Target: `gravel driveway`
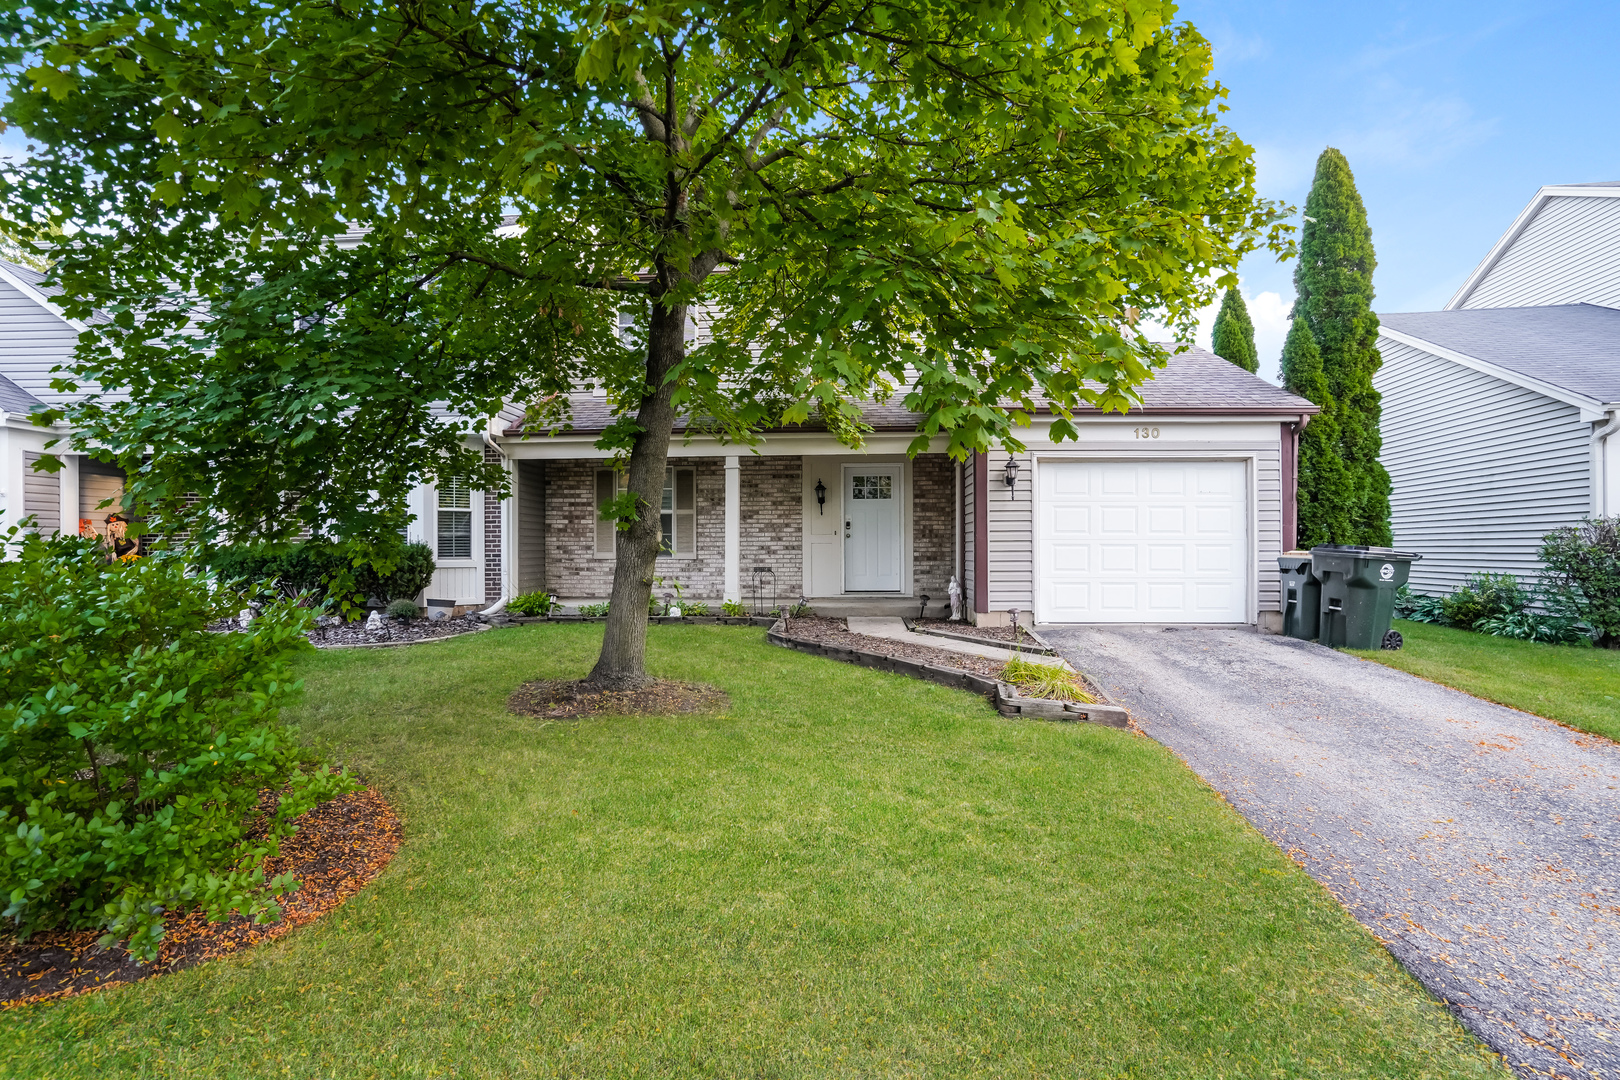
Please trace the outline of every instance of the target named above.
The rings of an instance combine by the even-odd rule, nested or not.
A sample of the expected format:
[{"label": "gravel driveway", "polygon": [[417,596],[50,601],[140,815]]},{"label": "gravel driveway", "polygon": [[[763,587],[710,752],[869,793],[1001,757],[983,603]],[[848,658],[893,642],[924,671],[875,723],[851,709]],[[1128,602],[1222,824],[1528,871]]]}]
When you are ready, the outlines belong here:
[{"label": "gravel driveway", "polygon": [[1334,893],[1433,992],[1523,1075],[1620,1079],[1620,746],[1313,644],[1237,630],[1041,628],[1070,663],[1097,679],[1151,736],[1173,749],[1264,833]]}]

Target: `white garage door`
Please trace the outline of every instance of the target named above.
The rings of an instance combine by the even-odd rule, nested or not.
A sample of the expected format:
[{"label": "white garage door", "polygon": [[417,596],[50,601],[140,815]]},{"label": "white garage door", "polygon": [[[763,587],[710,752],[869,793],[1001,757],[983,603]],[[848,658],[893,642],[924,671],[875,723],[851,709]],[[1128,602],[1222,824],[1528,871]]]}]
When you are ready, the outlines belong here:
[{"label": "white garage door", "polygon": [[1241,461],[1147,461],[1139,462],[1041,462],[1037,555],[1038,619],[1049,622],[1241,623],[1247,621],[1248,561],[1246,465]]}]

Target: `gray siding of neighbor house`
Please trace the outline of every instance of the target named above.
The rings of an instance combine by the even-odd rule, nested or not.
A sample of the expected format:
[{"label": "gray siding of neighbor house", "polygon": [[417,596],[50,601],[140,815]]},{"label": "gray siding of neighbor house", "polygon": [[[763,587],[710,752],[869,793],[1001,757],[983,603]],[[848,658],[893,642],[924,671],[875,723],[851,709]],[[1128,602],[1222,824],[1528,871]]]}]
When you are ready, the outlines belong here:
[{"label": "gray siding of neighbor house", "polygon": [[69,360],[77,343],[78,331],[8,283],[0,280],[0,372],[25,391],[49,403],[76,400],[81,394],[65,395],[51,389],[52,368]]},{"label": "gray siding of neighbor house", "polygon": [[1541,572],[1537,555],[1543,535],[1556,527],[1581,521],[1590,508],[1590,428],[1574,407],[1388,338],[1380,338],[1383,366],[1373,381],[1383,398],[1383,461],[1393,480],[1392,518],[1395,546],[1424,555],[1410,574],[1413,591],[1435,593],[1450,592],[1477,571],[1506,572],[1531,580]]},{"label": "gray siding of neighbor house", "polygon": [[36,530],[45,536],[61,531],[61,492],[60,473],[36,471],[33,466],[43,456],[39,453],[24,451],[24,514],[36,517]]},{"label": "gray siding of neighbor house", "polygon": [[1487,308],[1541,306],[1585,302],[1614,307],[1620,306],[1620,198],[1560,196],[1547,200],[1491,270],[1480,280],[1459,306],[1463,308]]},{"label": "gray siding of neighbor house", "polygon": [[977,596],[977,503],[976,499],[977,483],[976,455],[969,457],[963,465],[962,502],[962,531],[961,535],[963,575],[962,587],[964,612],[970,613],[976,610],[975,603]]}]

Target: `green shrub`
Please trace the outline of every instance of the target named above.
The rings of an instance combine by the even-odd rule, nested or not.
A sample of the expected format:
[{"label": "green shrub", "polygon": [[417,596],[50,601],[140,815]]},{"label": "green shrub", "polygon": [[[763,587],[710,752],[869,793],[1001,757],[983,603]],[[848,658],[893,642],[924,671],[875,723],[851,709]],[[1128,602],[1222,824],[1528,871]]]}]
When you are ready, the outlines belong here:
[{"label": "green shrub", "polygon": [[356,589],[363,596],[380,600],[386,603],[399,599],[412,599],[425,590],[430,583],[436,568],[431,548],[426,543],[408,543],[399,549],[393,569],[383,574],[374,563],[364,563],[353,570]]},{"label": "green shrub", "polygon": [[1502,616],[1488,616],[1477,621],[1473,627],[1476,631],[1494,636],[1552,644],[1575,645],[1592,644],[1590,630],[1575,618],[1527,610]]},{"label": "green shrub", "polygon": [[710,614],[710,606],[706,602],[698,601],[688,601],[683,604],[683,611],[684,615],[692,617],[702,617]]},{"label": "green shrub", "polygon": [[1587,519],[1579,525],[1557,529],[1544,537],[1540,557],[1546,568],[1543,588],[1551,604],[1590,627],[1598,645],[1608,647],[1620,647],[1620,517]]},{"label": "green shrub", "polygon": [[[269,583],[284,595],[310,594],[317,603],[331,598],[356,607],[372,597],[386,603],[396,599],[412,599],[427,587],[435,570],[431,549],[423,543],[406,544],[398,550],[393,568],[385,573],[368,561],[355,566],[348,556],[326,544],[304,543],[281,549],[261,544],[238,545],[209,552],[204,559],[206,567],[223,580]],[[333,587],[347,585],[341,595],[333,596]]]},{"label": "green shrub", "polygon": [[556,606],[556,598],[543,590],[517,596],[507,602],[506,611],[512,614],[524,617],[542,617],[550,614]]},{"label": "green shrub", "polygon": [[407,620],[418,618],[422,610],[410,599],[397,599],[392,601],[387,606],[386,615],[394,619]]},{"label": "green shrub", "polygon": [[578,609],[580,615],[589,618],[603,617],[607,614],[610,606],[607,602],[596,604],[588,604],[580,605]]},{"label": "green shrub", "polygon": [[749,614],[747,607],[739,601],[726,600],[721,604],[721,614],[727,617],[743,617]]},{"label": "green shrub", "polygon": [[[278,912],[275,898],[297,885],[284,878],[264,882],[262,866],[300,813],[354,786],[349,779],[309,761],[278,711],[297,686],[287,661],[302,648],[311,612],[262,592],[263,608],[244,633],[210,633],[209,623],[237,614],[244,601],[204,576],[188,575],[184,560],[162,554],[109,566],[94,539],[63,537],[47,540],[13,531],[5,538],[17,557],[0,563],[0,831],[6,838],[0,873],[6,916],[20,937],[54,928],[106,928],[107,942],[127,936],[137,957],[154,957],[167,912],[198,907],[217,919],[235,911],[264,921]],[[279,790],[279,807],[267,822],[256,820],[260,794]]]},{"label": "green shrub", "polygon": [[1444,609],[1446,598],[1413,593],[1408,586],[1403,585],[1397,592],[1394,613],[1397,617],[1416,622],[1449,625]]},{"label": "green shrub", "polygon": [[1476,573],[1470,576],[1466,584],[1443,599],[1442,611],[1447,624],[1464,629],[1472,629],[1482,619],[1512,615],[1523,612],[1530,606],[1531,596],[1511,574]]}]

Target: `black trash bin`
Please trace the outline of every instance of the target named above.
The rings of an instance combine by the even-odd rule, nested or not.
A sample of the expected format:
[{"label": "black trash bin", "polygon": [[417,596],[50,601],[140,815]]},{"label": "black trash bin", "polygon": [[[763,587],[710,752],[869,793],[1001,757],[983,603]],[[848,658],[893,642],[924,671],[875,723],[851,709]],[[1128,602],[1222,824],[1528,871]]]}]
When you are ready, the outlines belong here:
[{"label": "black trash bin", "polygon": [[1333,545],[1319,545],[1312,549],[1312,570],[1320,582],[1320,612],[1319,641],[1328,646],[1354,649],[1401,648],[1401,635],[1391,629],[1396,592],[1408,580],[1411,564],[1422,556],[1380,547]]},{"label": "black trash bin", "polygon": [[1292,551],[1278,558],[1283,594],[1283,635],[1305,640],[1314,640],[1318,635],[1320,615],[1320,584],[1312,570],[1312,554],[1305,551]]}]

